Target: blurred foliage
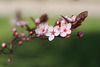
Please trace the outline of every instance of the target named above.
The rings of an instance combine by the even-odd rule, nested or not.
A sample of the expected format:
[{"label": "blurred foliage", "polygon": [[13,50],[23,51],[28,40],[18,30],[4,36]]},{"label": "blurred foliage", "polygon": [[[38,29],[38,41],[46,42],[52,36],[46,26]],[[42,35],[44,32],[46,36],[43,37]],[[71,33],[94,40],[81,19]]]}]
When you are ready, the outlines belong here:
[{"label": "blurred foliage", "polygon": [[[85,34],[82,38],[76,37],[71,37],[66,39],[56,38],[51,42],[47,41],[44,42],[44,46],[42,48],[42,43],[43,41],[38,39],[34,39],[27,42],[20,47],[14,52],[14,56],[12,62],[8,63],[7,60],[7,59],[11,56],[9,55],[0,54],[0,67],[100,67],[100,41],[99,43],[100,35],[100,30],[99,32],[100,26],[99,19],[97,18],[87,18],[83,23],[83,25],[78,28],[76,28],[78,29],[72,32],[75,32],[71,34],[76,34],[77,32],[78,31],[83,30]],[[8,22],[10,20],[6,17],[0,17],[0,45],[2,42],[9,41],[12,37],[12,35],[11,28]],[[51,25],[53,25],[56,20],[55,18],[52,18],[47,22]],[[31,23],[28,24],[31,26],[35,24],[31,22],[33,21],[28,18],[25,19],[27,20]],[[18,29],[20,29],[19,27]],[[15,45],[17,45],[16,43]]]}]

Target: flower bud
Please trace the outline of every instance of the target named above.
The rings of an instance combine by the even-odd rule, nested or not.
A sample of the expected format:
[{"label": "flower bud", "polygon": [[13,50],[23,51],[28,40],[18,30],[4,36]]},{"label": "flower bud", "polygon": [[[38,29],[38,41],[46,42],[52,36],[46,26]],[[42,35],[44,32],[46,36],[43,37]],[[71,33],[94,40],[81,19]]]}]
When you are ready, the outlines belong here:
[{"label": "flower bud", "polygon": [[28,42],[30,40],[28,36],[26,39]]},{"label": "flower bud", "polygon": [[12,31],[15,32],[18,30],[15,28],[14,27]]},{"label": "flower bud", "polygon": [[18,34],[16,31],[15,33],[16,37]]},{"label": "flower bud", "polygon": [[1,45],[2,47],[6,47],[6,43],[2,43]]},{"label": "flower bud", "polygon": [[77,36],[82,37],[84,33],[82,32],[84,31],[79,31],[77,34]]},{"label": "flower bud", "polygon": [[8,62],[11,62],[11,58],[8,58]]},{"label": "flower bud", "polygon": [[23,42],[21,41],[20,40],[18,44],[21,45],[22,45]]},{"label": "flower bud", "polygon": [[39,24],[40,23],[40,19],[38,17],[35,21],[35,23]]},{"label": "flower bud", "polygon": [[30,35],[34,34],[32,33],[34,32],[30,31]]}]

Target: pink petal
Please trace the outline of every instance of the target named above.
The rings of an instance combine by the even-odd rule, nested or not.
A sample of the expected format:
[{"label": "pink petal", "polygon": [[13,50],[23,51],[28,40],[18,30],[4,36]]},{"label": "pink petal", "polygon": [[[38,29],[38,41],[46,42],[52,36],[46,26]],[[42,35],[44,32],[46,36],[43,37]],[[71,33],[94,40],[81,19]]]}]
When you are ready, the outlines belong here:
[{"label": "pink petal", "polygon": [[71,30],[69,30],[65,33],[70,34],[71,34]]},{"label": "pink petal", "polygon": [[53,26],[48,26],[48,32],[52,32],[53,30]]},{"label": "pink petal", "polygon": [[65,32],[64,32],[60,33],[61,38],[62,37],[64,37],[68,34]]},{"label": "pink petal", "polygon": [[66,29],[69,30],[70,30],[71,27],[71,23],[69,23],[66,25]]},{"label": "pink petal", "polygon": [[59,32],[55,32],[54,35],[57,36],[61,33],[58,31]]},{"label": "pink petal", "polygon": [[49,36],[49,41],[52,41],[54,39],[54,35],[50,35],[52,36]]}]

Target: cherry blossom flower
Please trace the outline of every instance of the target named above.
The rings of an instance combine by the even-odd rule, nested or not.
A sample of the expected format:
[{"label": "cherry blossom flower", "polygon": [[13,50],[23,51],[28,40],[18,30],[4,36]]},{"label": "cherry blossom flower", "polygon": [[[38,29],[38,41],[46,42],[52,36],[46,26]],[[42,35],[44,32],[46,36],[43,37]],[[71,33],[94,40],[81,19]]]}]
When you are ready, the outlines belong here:
[{"label": "cherry blossom flower", "polygon": [[24,26],[28,24],[28,22],[26,21],[20,21],[15,24],[19,26]]},{"label": "cherry blossom flower", "polygon": [[39,24],[35,30],[35,32],[37,36],[37,37],[41,36],[47,31],[48,25],[47,23],[43,24],[45,23],[40,23],[42,24]]},{"label": "cherry blossom flower", "polygon": [[70,16],[72,17],[66,16],[64,17],[68,19],[68,21],[73,22],[75,22],[76,16]]},{"label": "cherry blossom flower", "polygon": [[50,26],[48,26],[48,31],[44,34],[47,36],[49,36],[48,40],[51,41],[56,37],[54,36],[58,36],[60,34],[59,30],[59,26],[54,26],[56,27]]},{"label": "cherry blossom flower", "polygon": [[40,19],[38,17],[35,21],[35,23],[39,24],[40,23]]},{"label": "cherry blossom flower", "polygon": [[65,37],[66,35],[71,33],[70,27],[71,29],[71,23],[66,24],[68,25],[64,24],[61,24],[60,30],[58,31],[60,31],[60,35],[61,37]]}]

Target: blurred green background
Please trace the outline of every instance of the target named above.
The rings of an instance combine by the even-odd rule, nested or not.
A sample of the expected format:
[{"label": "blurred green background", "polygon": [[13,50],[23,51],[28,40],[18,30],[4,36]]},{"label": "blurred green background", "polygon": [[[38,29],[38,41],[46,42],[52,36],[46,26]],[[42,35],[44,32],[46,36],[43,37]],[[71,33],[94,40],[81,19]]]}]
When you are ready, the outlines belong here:
[{"label": "blurred green background", "polygon": [[[14,52],[14,56],[12,60],[13,61],[9,63],[8,64],[7,59],[11,56],[9,55],[0,54],[0,67],[100,67],[100,28],[100,8],[99,10],[100,5],[100,1],[98,0],[57,0],[50,0],[28,0],[30,1],[24,0],[19,1],[15,0],[0,0],[0,10],[1,8],[0,15],[0,44],[3,42],[7,42],[11,40],[13,38],[12,33],[12,27],[10,22],[10,18],[14,16],[15,12],[20,9],[22,12],[24,19],[25,20],[29,21],[29,24],[27,24],[31,27],[34,27],[34,24],[30,18],[30,16],[34,17],[35,18],[39,17],[41,14],[46,13],[48,14],[49,18],[48,22],[46,22],[50,25],[53,25],[56,20],[62,15],[66,16],[67,15],[76,15],[83,11],[89,11],[89,15],[83,23],[82,25],[72,32],[72,34],[76,34],[79,31],[84,31],[85,35],[81,38],[77,37],[71,37],[66,39],[56,38],[52,41],[51,42],[47,41],[44,42],[44,46],[42,48],[42,40],[36,39],[30,40],[30,42],[27,42],[25,43]],[[23,29],[17,28],[20,30],[24,32]]]}]

